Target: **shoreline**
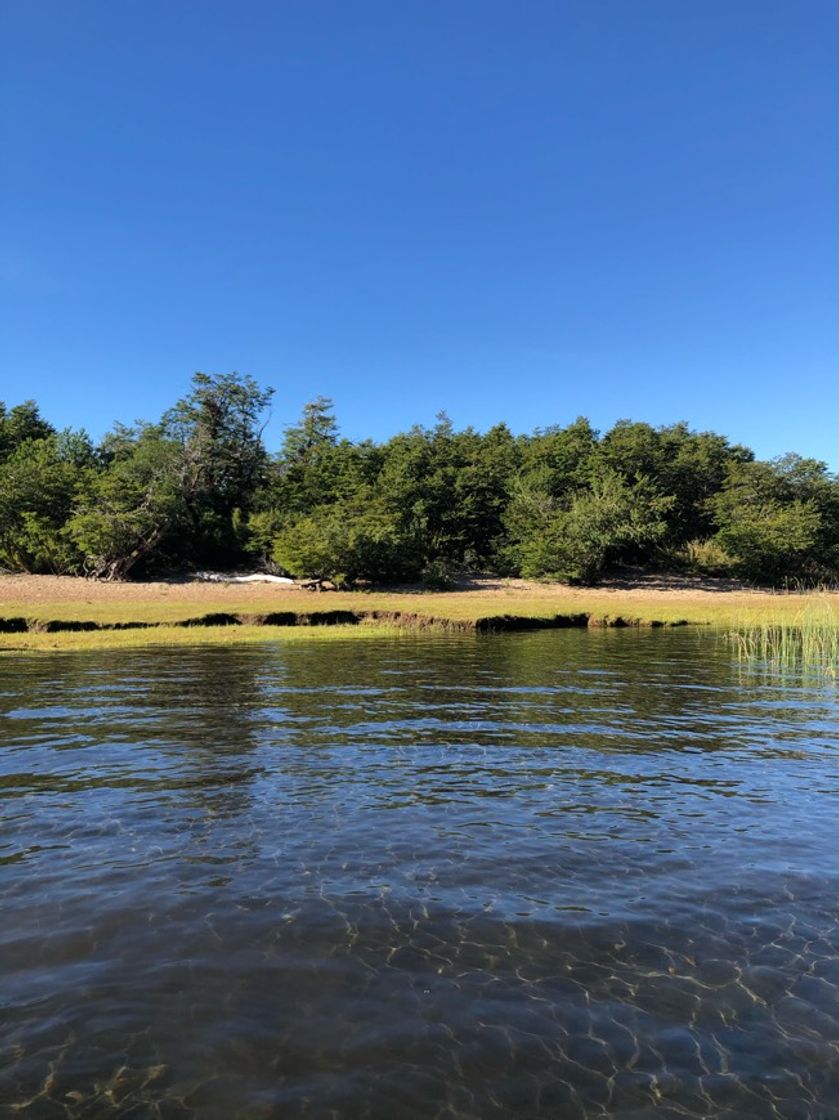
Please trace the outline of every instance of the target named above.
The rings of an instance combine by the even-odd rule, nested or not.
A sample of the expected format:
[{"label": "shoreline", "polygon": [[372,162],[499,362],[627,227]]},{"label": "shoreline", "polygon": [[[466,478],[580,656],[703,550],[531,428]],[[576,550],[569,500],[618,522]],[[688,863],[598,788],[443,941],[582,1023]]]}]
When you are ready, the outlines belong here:
[{"label": "shoreline", "polygon": [[785,592],[757,590],[727,581],[668,576],[621,578],[589,589],[516,580],[474,579],[451,591],[434,592],[411,588],[318,593],[275,585],[203,582],[194,580],[139,583],[99,583],[79,577],[0,575],[0,652],[42,649],[71,649],[139,646],[157,644],[215,644],[283,637],[310,638],[329,630],[333,636],[368,637],[410,631],[444,631],[464,634],[554,628],[592,628],[700,626],[733,628],[764,620],[780,626],[795,626],[803,612],[828,605],[839,617],[839,592]]}]

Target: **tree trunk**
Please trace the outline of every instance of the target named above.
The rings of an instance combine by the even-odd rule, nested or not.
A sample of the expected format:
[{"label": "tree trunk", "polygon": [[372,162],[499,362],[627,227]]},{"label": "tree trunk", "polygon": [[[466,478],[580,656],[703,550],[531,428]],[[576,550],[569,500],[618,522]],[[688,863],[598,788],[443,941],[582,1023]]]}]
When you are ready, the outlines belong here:
[{"label": "tree trunk", "polygon": [[132,551],[125,555],[111,560],[100,562],[94,570],[93,577],[107,582],[116,581],[121,581],[127,578],[129,572],[137,563],[151,552],[165,535],[167,527],[162,527],[153,531],[150,537],[140,542]]}]

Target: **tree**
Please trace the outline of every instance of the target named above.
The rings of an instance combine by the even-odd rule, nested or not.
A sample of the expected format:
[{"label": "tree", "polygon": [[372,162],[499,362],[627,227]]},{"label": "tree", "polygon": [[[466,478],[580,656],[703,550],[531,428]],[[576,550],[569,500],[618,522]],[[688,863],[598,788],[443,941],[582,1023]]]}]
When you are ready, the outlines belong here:
[{"label": "tree", "polygon": [[331,399],[323,396],[319,396],[305,404],[299,424],[287,427],[285,431],[284,441],[280,457],[287,466],[297,463],[305,462],[328,446],[334,446],[338,441],[338,429],[333,410],[333,403]]},{"label": "tree", "polygon": [[598,434],[585,417],[578,417],[573,423],[565,427],[555,426],[539,429],[531,436],[521,438],[521,453],[520,474],[526,485],[533,485],[538,479],[538,486],[553,498],[558,500],[588,485],[598,447]]},{"label": "tree", "polygon": [[32,400],[28,400],[7,411],[4,402],[0,401],[0,462],[6,459],[24,442],[48,438],[55,434],[55,429],[47,422],[41,418],[37,404]]},{"label": "tree", "polygon": [[557,553],[557,574],[586,584],[595,581],[609,563],[615,560],[622,549],[629,545],[646,545],[660,541],[667,531],[666,515],[673,505],[674,497],[661,494],[649,478],[641,476],[630,485],[618,474],[610,472],[594,480],[590,491],[577,494],[561,522],[561,536]]},{"label": "tree", "polygon": [[307,514],[334,501],[346,499],[364,489],[378,473],[380,456],[377,448],[369,441],[355,444],[339,437],[337,424],[332,411],[332,403],[328,398],[319,397],[304,406],[300,424],[286,428],[282,448],[268,471],[265,485],[257,499],[257,509],[270,515],[277,529],[303,514]]},{"label": "tree", "polygon": [[[672,553],[689,541],[706,537],[713,531],[706,500],[723,486],[728,466],[754,458],[748,449],[730,445],[724,437],[709,433],[692,432],[685,423],[655,428],[648,424],[621,419],[604,436],[597,449],[593,472],[614,471],[628,482],[643,476],[654,480],[661,493],[672,495],[674,500],[667,516],[667,530],[659,542]],[[635,559],[643,563],[653,560],[648,544],[635,550]]]},{"label": "tree", "polygon": [[99,578],[123,579],[138,565],[162,559],[166,547],[172,561],[217,559],[237,556],[241,541],[238,531],[239,511],[247,508],[266,462],[260,420],[273,391],[260,389],[253,379],[235,374],[211,375],[196,373],[191,393],[166,413],[158,425],[143,424],[134,429],[120,427],[105,442],[106,468],[95,480],[71,521],[68,532],[86,555],[88,569]]},{"label": "tree", "polygon": [[262,437],[264,426],[261,418],[273,395],[273,389],[261,389],[253,378],[235,373],[210,375],[199,372],[193,375],[191,392],[164,415],[162,425],[166,436],[182,444],[187,480],[186,487],[192,500],[207,499],[229,510],[244,503],[255,486],[266,458]]},{"label": "tree", "polygon": [[523,575],[532,578],[545,577],[584,583],[594,582],[627,545],[646,544],[660,539],[666,531],[665,515],[672,505],[673,497],[661,495],[649,478],[642,477],[629,485],[615,471],[606,471],[589,488],[577,491],[565,505],[558,505],[548,492],[535,486],[520,490],[510,507],[509,524],[512,532],[518,539],[512,549]]},{"label": "tree", "polygon": [[518,445],[505,425],[499,425],[483,436],[470,427],[457,433],[446,415],[441,413],[434,428],[416,427],[391,439],[382,449],[383,464],[375,485],[383,500],[400,519],[402,538],[413,542],[416,575],[429,565],[448,567],[486,565],[495,554],[503,526],[503,512],[518,459]]},{"label": "tree", "polygon": [[831,576],[839,565],[839,486],[829,475],[825,464],[791,455],[771,462],[751,462],[731,465],[723,488],[707,503],[717,528],[714,541],[734,558],[736,573],[754,580],[776,582],[786,579],[817,579]]},{"label": "tree", "polygon": [[62,573],[80,570],[81,556],[65,529],[77,491],[93,462],[93,448],[85,432],[66,431],[22,440],[0,465],[0,564],[17,571]]},{"label": "tree", "polygon": [[126,578],[138,564],[149,560],[166,540],[189,523],[183,449],[179,443],[166,437],[160,425],[141,425],[129,446],[124,446],[104,470],[93,475],[68,524],[68,535],[85,557],[85,571],[97,578],[117,581]]}]

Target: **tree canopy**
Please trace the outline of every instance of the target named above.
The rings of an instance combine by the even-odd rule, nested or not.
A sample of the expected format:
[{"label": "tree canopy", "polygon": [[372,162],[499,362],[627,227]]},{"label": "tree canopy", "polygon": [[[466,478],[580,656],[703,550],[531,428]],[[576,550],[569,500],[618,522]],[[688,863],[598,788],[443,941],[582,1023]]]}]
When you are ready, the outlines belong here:
[{"label": "tree canopy", "polygon": [[95,446],[84,431],[56,431],[31,400],[0,410],[0,566],[13,571],[76,573],[114,580],[199,567],[263,566],[299,577],[331,578],[341,585],[421,579],[440,587],[459,571],[592,583],[619,566],[732,574],[761,583],[834,581],[839,575],[839,479],[818,461],[791,454],[772,461],[758,461],[749,449],[713,432],[695,432],[684,422],[662,427],[623,419],[602,435],[584,417],[517,436],[502,422],[483,434],[469,427],[458,432],[443,413],[431,427],[416,426],[383,442],[342,438],[330,400],[320,396],[308,403],[275,452],[266,449],[262,435],[273,391],[238,373],[196,374],[189,391],[156,421],[116,426]]}]

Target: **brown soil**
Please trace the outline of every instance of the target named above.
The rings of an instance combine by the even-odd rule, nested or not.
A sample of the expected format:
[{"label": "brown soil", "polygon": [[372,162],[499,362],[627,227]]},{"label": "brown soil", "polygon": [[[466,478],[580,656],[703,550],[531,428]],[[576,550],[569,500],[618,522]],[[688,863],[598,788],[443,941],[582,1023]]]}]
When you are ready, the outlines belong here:
[{"label": "brown soil", "polygon": [[[83,604],[98,605],[158,601],[188,605],[195,607],[271,600],[281,604],[285,600],[299,602],[302,598],[314,608],[327,609],[332,593],[319,594],[281,585],[222,583],[184,579],[160,581],[109,583],[65,576],[0,574],[0,603],[5,609],[18,605],[22,609],[44,603]],[[663,601],[696,600],[732,595],[758,596],[777,593],[756,590],[736,581],[671,575],[644,575],[614,579],[593,588],[577,588],[517,579],[478,579],[462,581],[455,590],[486,600],[525,598],[569,601],[592,594]],[[376,588],[377,593],[391,595],[415,595],[423,590],[420,586],[402,586],[397,588]]]}]

